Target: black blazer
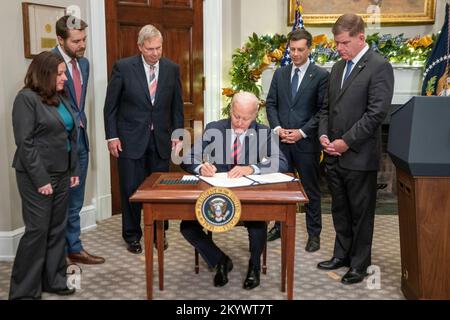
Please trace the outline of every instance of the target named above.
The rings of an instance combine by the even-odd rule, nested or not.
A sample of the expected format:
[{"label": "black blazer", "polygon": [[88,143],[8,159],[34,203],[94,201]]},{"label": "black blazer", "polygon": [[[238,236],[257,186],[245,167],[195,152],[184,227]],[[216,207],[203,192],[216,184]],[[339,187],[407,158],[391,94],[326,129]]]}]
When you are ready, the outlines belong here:
[{"label": "black blazer", "polygon": [[106,139],[120,138],[123,151],[119,156],[123,158],[138,159],[143,156],[149,140],[151,125],[154,126],[157,150],[161,158],[169,160],[171,152],[171,135],[174,129],[184,128],[183,102],[179,66],[165,58],[160,58],[158,84],[154,106],[151,101],[147,80],[141,54],[117,61],[114,66],[108,87],[104,109],[104,115]]},{"label": "black blazer", "polygon": [[[381,125],[386,116],[392,101],[394,82],[393,66],[383,57],[370,49],[354,67],[349,77],[341,88],[341,82],[346,62],[342,59],[332,67],[326,105],[321,110],[319,130],[319,136],[327,135],[331,141],[338,139],[342,139],[346,142],[350,149],[341,156],[337,158],[341,167],[352,170],[371,171],[379,169],[379,162],[381,154]],[[328,161],[335,161],[335,157],[327,157]]]},{"label": "black blazer", "polygon": [[276,70],[272,80],[266,103],[266,110],[271,129],[280,126],[285,129],[301,129],[308,137],[297,142],[300,152],[320,152],[321,148],[317,134],[319,118],[319,112],[322,107],[328,83],[329,72],[311,63],[310,64],[304,76],[294,99],[291,94],[291,74],[293,65],[289,65]]},{"label": "black blazer", "polygon": [[[18,93],[14,102],[12,117],[15,141],[17,148],[14,157],[13,166],[17,171],[26,172],[37,188],[39,188],[51,183],[50,174],[53,173],[65,172],[69,169],[72,176],[78,176],[77,133],[79,124],[71,110],[70,104],[67,99],[60,97],[62,101],[74,119],[75,126],[69,137],[65,125],[56,107],[47,105],[43,103],[41,97],[35,92],[30,89],[26,88]],[[70,139],[71,147],[71,151],[69,155],[67,148],[67,142],[68,138]]]},{"label": "black blazer", "polygon": [[[233,143],[231,140],[231,134],[226,132],[231,129],[231,119],[224,119],[207,124],[201,143],[201,148],[192,148],[190,154],[183,158],[182,168],[191,173],[195,173],[195,169],[202,163],[203,157],[203,153],[208,153],[210,156],[209,162],[213,160],[218,172],[229,172],[232,168],[232,162],[231,147]],[[247,131],[244,142],[245,150],[245,155],[242,159],[242,165],[256,165],[260,169],[261,173],[286,172],[288,168],[287,164],[287,160],[283,153],[279,150],[278,142],[271,131],[267,126],[253,122]],[[208,149],[213,148],[213,150]]]}]

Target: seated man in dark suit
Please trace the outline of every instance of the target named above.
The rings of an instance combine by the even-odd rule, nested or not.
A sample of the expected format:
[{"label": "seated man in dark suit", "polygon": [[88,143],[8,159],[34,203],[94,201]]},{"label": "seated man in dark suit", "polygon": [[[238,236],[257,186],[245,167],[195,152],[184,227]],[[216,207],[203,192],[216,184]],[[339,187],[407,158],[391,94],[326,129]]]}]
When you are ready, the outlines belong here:
[{"label": "seated man in dark suit", "polygon": [[[228,172],[228,178],[237,178],[247,175],[265,173],[282,172],[287,170],[287,161],[284,155],[280,152],[278,142],[267,126],[256,123],[259,101],[253,93],[242,92],[235,95],[232,102],[230,119],[226,119],[210,123],[206,126],[201,143],[201,147],[194,147],[189,155],[184,158],[182,166],[186,171],[204,176],[212,176],[217,172]],[[217,247],[213,241],[203,230],[202,226],[196,221],[182,221],[180,228],[182,234],[198,251],[210,267],[216,267],[216,273],[213,284],[217,287],[224,286],[228,281],[228,272],[232,270],[233,266],[231,259]],[[258,286],[260,279],[260,259],[266,240],[266,221],[261,221],[244,223],[249,233],[250,248],[251,254],[247,275],[243,285],[244,289],[250,290]],[[209,161],[203,162],[203,158]]]}]

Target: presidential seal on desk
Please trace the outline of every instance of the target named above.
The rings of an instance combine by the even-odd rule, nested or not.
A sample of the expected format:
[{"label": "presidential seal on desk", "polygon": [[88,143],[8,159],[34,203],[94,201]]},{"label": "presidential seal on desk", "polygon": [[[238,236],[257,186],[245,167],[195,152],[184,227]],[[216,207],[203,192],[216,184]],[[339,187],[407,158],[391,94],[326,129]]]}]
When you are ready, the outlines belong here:
[{"label": "presidential seal on desk", "polygon": [[202,193],[197,200],[195,208],[196,216],[199,223],[207,230],[213,232],[223,232],[228,231],[234,227],[239,222],[241,214],[241,204],[238,198],[230,189],[224,188],[218,188],[214,187],[207,190]]}]

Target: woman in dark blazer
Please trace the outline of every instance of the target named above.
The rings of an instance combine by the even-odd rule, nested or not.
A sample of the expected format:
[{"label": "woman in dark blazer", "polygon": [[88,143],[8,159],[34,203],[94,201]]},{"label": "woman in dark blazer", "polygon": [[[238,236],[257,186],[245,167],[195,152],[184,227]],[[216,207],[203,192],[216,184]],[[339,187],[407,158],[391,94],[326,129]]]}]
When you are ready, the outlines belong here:
[{"label": "woman in dark blazer", "polygon": [[18,94],[14,103],[12,117],[15,141],[17,147],[12,165],[16,170],[17,183],[22,202],[22,210],[25,232],[20,241],[12,272],[9,299],[40,299],[43,291],[64,295],[72,294],[76,291],[67,287],[65,252],[65,232],[69,189],[79,184],[76,150],[77,125],[68,102],[64,96],[64,84],[67,79],[65,74],[66,68],[63,58],[51,52],[43,52],[34,59],[29,68],[25,80],[25,87]]}]

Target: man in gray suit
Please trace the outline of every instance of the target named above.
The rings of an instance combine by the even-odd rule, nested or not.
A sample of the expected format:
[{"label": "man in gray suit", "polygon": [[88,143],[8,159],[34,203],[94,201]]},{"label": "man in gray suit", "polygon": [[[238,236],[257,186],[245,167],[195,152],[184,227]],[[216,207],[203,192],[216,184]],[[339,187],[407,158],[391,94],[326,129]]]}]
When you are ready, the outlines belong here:
[{"label": "man in gray suit", "polygon": [[[319,180],[320,145],[317,132],[318,128],[319,112],[322,106],[326,92],[329,75],[327,71],[311,63],[309,59],[312,37],[307,30],[295,30],[289,36],[290,55],[293,63],[277,70],[274,74],[268,96],[266,109],[269,122],[275,133],[279,135],[281,141],[280,148],[288,159],[289,171],[298,172],[310,202],[306,206],[306,219],[308,238],[305,250],[309,252],[320,250],[321,216],[321,202]],[[268,242],[280,238],[280,225],[278,221],[268,234]]]},{"label": "man in gray suit", "polygon": [[330,77],[327,101],[321,111],[319,129],[320,141],[327,155],[326,164],[329,185],[332,196],[332,213],[336,234],[333,258],[318,264],[318,269],[331,270],[346,266],[351,267],[340,281],[345,284],[360,283],[367,274],[366,269],[371,263],[371,254],[377,186],[377,173],[381,152],[381,125],[386,116],[392,100],[394,81],[392,65],[379,54],[370,50],[365,41],[364,24],[362,18],[354,14],[345,14],[338,19],[332,29],[338,52],[342,59],[333,66]]}]

